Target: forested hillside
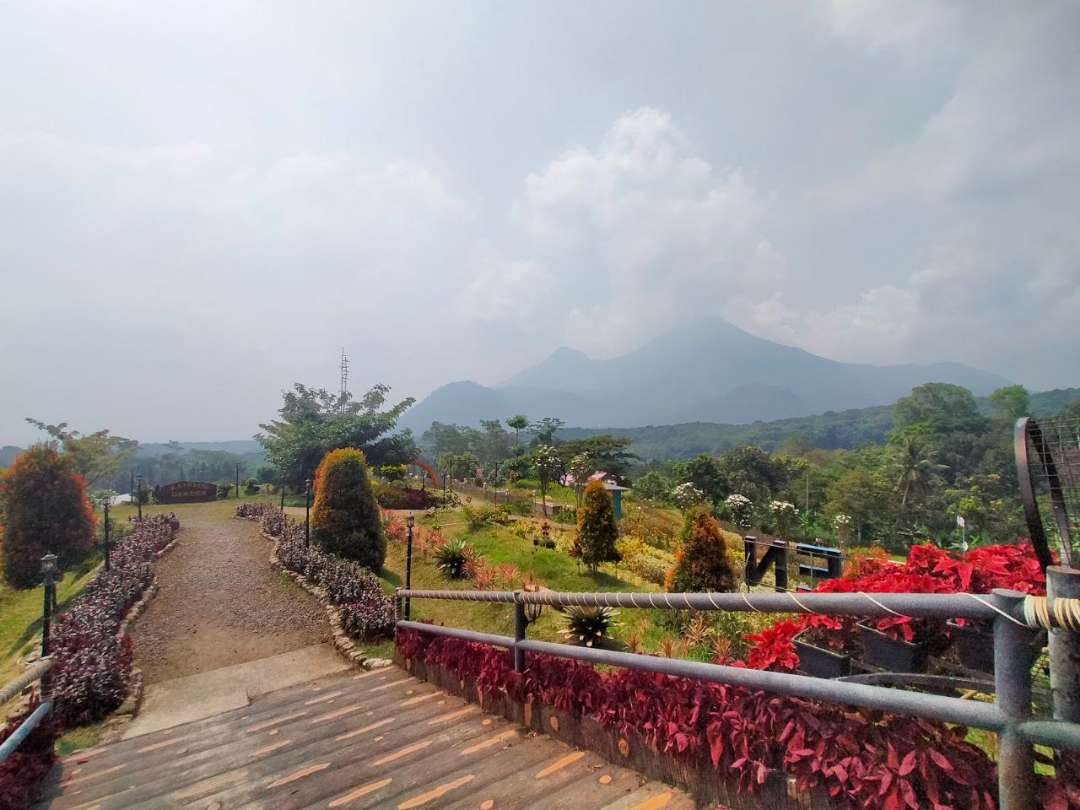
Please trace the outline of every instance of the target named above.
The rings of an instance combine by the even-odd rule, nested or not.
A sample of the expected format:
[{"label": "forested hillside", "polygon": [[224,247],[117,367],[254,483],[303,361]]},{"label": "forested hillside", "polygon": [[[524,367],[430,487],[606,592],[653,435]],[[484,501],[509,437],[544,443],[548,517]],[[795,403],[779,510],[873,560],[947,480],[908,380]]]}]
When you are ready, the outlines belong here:
[{"label": "forested hillside", "polygon": [[[632,439],[631,450],[643,459],[686,459],[702,453],[713,454],[750,444],[772,452],[790,440],[821,449],[851,449],[872,444],[883,444],[894,425],[894,405],[826,412],[818,415],[739,425],[699,422],[631,428],[586,429],[566,427],[559,435],[571,441],[602,433]],[[1080,398],[1080,388],[1066,388],[1030,394],[1031,412],[1034,416],[1050,416]],[[984,415],[991,415],[992,409],[989,397],[978,397],[978,410]]]}]

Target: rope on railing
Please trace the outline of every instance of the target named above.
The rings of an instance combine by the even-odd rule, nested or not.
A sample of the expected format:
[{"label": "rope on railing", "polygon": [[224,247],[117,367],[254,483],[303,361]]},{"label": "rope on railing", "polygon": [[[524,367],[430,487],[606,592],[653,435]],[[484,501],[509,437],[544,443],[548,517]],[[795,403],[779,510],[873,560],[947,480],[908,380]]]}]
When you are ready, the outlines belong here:
[{"label": "rope on railing", "polygon": [[27,668],[20,676],[0,689],[0,705],[4,704],[21,693],[25,688],[49,672],[55,664],[55,660],[50,657],[46,657]]},{"label": "rope on railing", "polygon": [[1075,632],[1080,632],[1080,599],[1074,598],[1057,598],[1051,599],[1046,596],[1029,596],[1024,599],[1024,617],[1028,626],[1046,629],[1062,628]]}]

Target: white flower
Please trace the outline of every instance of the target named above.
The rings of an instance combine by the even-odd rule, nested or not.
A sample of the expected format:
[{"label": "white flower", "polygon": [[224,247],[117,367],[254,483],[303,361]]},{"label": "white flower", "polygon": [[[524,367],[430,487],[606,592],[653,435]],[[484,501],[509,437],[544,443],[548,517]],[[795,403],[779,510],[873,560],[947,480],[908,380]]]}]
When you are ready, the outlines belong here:
[{"label": "white flower", "polygon": [[779,515],[783,514],[792,515],[798,515],[798,510],[794,504],[785,501],[773,500],[770,503],[769,507],[771,511]]}]

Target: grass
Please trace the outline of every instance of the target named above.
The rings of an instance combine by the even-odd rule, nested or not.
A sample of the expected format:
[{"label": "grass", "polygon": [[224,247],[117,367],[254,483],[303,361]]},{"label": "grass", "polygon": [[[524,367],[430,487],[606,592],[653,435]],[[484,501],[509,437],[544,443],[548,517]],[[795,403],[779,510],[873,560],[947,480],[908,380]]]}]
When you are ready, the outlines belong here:
[{"label": "grass", "polygon": [[[495,566],[512,564],[520,570],[524,579],[530,579],[547,588],[559,591],[658,591],[658,588],[608,564],[594,575],[563,552],[552,549],[534,549],[531,543],[519,537],[503,526],[489,526],[479,531],[468,532],[460,513],[452,512],[441,515],[443,534],[448,537],[462,536],[473,546],[487,564]],[[412,618],[421,621],[433,621],[449,626],[507,635],[513,634],[513,608],[503,604],[449,601],[413,600]],[[664,629],[659,620],[664,611],[623,611],[614,636],[621,639],[632,634],[647,642],[647,646],[658,649],[661,639],[672,636],[672,631]],[[416,589],[465,590],[472,587],[468,580],[448,580],[435,565],[432,558],[417,554],[413,558],[412,583]],[[528,629],[530,638],[549,641],[563,641],[561,631],[564,626],[560,612],[545,607],[540,619]],[[389,586],[399,586],[404,580],[404,545],[391,543],[382,575]],[[622,622],[628,613],[633,613],[635,620],[629,623]],[[420,523],[429,523],[431,519],[423,518]]]}]

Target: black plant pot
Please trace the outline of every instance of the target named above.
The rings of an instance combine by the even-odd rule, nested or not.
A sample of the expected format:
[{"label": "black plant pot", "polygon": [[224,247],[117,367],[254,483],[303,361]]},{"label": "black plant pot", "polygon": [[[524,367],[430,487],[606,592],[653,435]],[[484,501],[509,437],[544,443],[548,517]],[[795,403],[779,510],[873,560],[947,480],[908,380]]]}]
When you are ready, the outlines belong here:
[{"label": "black plant pot", "polygon": [[799,669],[806,674],[820,678],[835,678],[847,676],[851,671],[851,661],[850,656],[819,647],[796,638],[794,644],[800,660]]},{"label": "black plant pot", "polygon": [[902,640],[896,640],[870,626],[858,625],[863,646],[865,663],[892,672],[923,672],[927,669],[928,657],[926,643],[913,644]]},{"label": "black plant pot", "polygon": [[994,645],[992,631],[980,626],[969,624],[961,627],[949,621],[948,626],[952,634],[961,664],[966,668],[977,671],[992,674],[994,670]]}]

